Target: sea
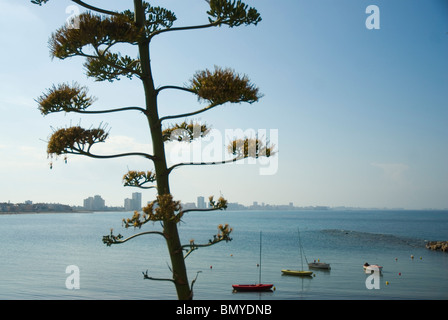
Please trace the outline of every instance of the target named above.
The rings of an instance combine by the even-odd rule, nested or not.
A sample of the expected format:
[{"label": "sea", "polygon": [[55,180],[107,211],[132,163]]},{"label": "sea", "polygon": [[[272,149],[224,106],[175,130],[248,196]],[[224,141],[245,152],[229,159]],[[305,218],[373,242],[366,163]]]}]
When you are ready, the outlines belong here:
[{"label": "sea", "polygon": [[[448,240],[448,211],[418,210],[338,210],[248,211],[188,212],[178,226],[183,244],[188,244],[192,239],[197,244],[206,243],[218,232],[217,225],[228,223],[232,228],[232,241],[220,243],[194,251],[186,259],[189,281],[193,283],[194,300],[448,300],[448,253],[426,249],[424,244],[429,240]],[[146,224],[140,229],[122,227],[122,219],[133,215],[128,212],[0,214],[0,300],[177,300],[174,285],[169,281],[144,280],[143,273],[154,278],[170,278],[169,258],[163,237],[153,234],[139,236],[125,243],[109,247],[102,243],[102,237],[113,232],[127,237],[138,232],[162,229],[159,223]],[[312,277],[299,277],[283,275],[281,269],[301,269],[314,260],[331,264],[331,270],[315,270]],[[233,292],[232,284],[257,284],[261,278],[262,283],[274,284],[272,292],[254,293]],[[383,269],[381,274],[366,274],[363,269],[364,262],[381,265]],[[301,258],[299,242],[305,256]]]}]

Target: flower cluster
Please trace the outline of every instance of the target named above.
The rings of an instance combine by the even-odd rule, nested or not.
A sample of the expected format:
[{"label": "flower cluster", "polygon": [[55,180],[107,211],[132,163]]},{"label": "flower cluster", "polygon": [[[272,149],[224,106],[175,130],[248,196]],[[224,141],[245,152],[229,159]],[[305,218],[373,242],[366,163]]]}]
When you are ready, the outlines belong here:
[{"label": "flower cluster", "polygon": [[217,234],[212,237],[214,238],[209,240],[209,244],[213,244],[221,241],[225,241],[227,242],[232,240],[232,238],[230,238],[230,234],[233,230],[234,229],[230,228],[228,224],[223,225],[222,224],[218,225],[218,230],[219,230]]},{"label": "flower cluster", "polygon": [[254,138],[248,138],[244,139],[238,139],[234,140],[229,144],[227,148],[228,152],[236,156],[236,159],[243,159],[251,157],[252,158],[258,158],[264,156],[269,157],[274,155],[273,146],[272,145],[268,146],[261,140]]},{"label": "flower cluster", "polygon": [[102,128],[94,129],[84,129],[78,126],[74,127],[64,128],[58,130],[53,133],[49,140],[47,148],[47,153],[50,155],[60,155],[64,153],[81,153],[86,150],[87,153],[93,144],[105,141],[109,134]]},{"label": "flower cluster", "polygon": [[129,43],[134,44],[138,42],[142,34],[141,30],[135,26],[134,22],[127,16],[123,14],[118,15],[114,15],[110,17],[103,17],[87,12],[81,14],[76,18],[79,23],[79,28],[71,28],[67,26],[62,27],[52,34],[49,43],[52,56],[62,59],[77,55],[85,55],[82,51],[83,47],[89,45],[98,50],[100,46],[110,47],[117,43]]},{"label": "flower cluster", "polygon": [[[164,8],[152,6],[148,2],[143,2],[143,6],[145,13],[146,20],[145,21],[145,30],[148,37],[154,32],[161,30],[161,27],[168,29],[172,27],[173,24],[177,19],[174,13]],[[128,16],[130,20],[134,20],[134,12],[130,11],[131,10],[127,10],[122,13]]]},{"label": "flower cluster", "polygon": [[124,186],[127,186],[143,188],[151,188],[149,187],[145,187],[143,186],[144,184],[156,181],[155,173],[151,171],[129,171],[123,176],[123,180]]},{"label": "flower cluster", "polygon": [[171,194],[166,194],[164,195],[158,195],[156,200],[153,201],[143,208],[142,207],[143,214],[138,213],[140,212],[135,211],[133,217],[127,219],[123,219],[123,223],[126,229],[132,226],[135,228],[139,228],[146,223],[150,221],[168,221],[179,222],[183,215],[182,209],[179,201],[174,201]]},{"label": "flower cluster", "polygon": [[236,1],[226,0],[208,0],[210,6],[210,10],[206,12],[213,18],[209,18],[210,23],[218,22],[224,24],[228,25],[230,27],[238,26],[243,24],[248,25],[253,24],[255,25],[262,20],[261,19],[260,15],[255,8],[250,8],[240,0]]},{"label": "flower cluster", "polygon": [[38,103],[40,112],[44,115],[54,112],[58,112],[63,111],[68,112],[77,110],[81,111],[87,109],[96,99],[87,95],[88,90],[86,87],[82,87],[75,83],[71,85],[63,83],[57,86],[53,85],[50,89],[36,100]]},{"label": "flower cluster", "polygon": [[212,196],[210,196],[209,199],[209,203],[211,208],[218,210],[222,210],[227,208],[227,200],[222,197],[221,197],[216,201],[214,201],[214,197]]},{"label": "flower cluster", "polygon": [[110,246],[115,243],[119,243],[120,241],[123,237],[121,234],[116,235],[118,236],[113,235],[113,229],[111,229],[110,235],[104,236],[103,236],[102,240],[105,245]]},{"label": "flower cluster", "polygon": [[190,142],[197,138],[201,137],[205,137],[210,131],[206,124],[198,124],[193,122],[187,123],[185,121],[179,124],[175,124],[168,128],[164,129],[162,133],[164,141],[177,141]]},{"label": "flower cluster", "polygon": [[106,81],[112,82],[115,80],[120,80],[119,76],[124,76],[130,79],[135,75],[140,75],[142,71],[140,61],[132,58],[126,55],[122,56],[118,53],[112,53],[102,50],[98,50],[98,56],[91,57],[87,57],[87,61],[83,64],[87,71],[87,76],[93,77],[98,81]]},{"label": "flower cluster", "polygon": [[227,102],[236,103],[244,102],[251,103],[258,101],[261,96],[257,87],[249,81],[248,77],[244,75],[242,76],[237,74],[231,69],[227,68],[225,69],[215,66],[215,71],[206,70],[197,72],[192,79],[189,88],[198,95],[199,100],[206,100],[215,105],[223,104]]}]

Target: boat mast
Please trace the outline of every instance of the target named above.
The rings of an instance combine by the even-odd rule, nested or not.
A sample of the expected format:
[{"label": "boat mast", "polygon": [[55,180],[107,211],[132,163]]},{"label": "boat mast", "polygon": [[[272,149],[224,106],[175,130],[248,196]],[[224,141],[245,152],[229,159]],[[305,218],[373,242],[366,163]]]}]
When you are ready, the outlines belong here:
[{"label": "boat mast", "polygon": [[300,234],[299,228],[298,227],[298,232],[299,246],[300,252],[301,264],[302,270],[304,270],[303,267],[303,258],[304,256],[307,263],[308,263],[302,246]]},{"label": "boat mast", "polygon": [[303,270],[303,262],[302,249],[300,235],[299,229],[298,227],[298,232],[299,248],[300,253],[301,265],[301,270]]},{"label": "boat mast", "polygon": [[262,245],[262,233],[260,230],[260,253],[259,262],[260,260],[259,265],[259,284],[261,284],[261,261]]}]

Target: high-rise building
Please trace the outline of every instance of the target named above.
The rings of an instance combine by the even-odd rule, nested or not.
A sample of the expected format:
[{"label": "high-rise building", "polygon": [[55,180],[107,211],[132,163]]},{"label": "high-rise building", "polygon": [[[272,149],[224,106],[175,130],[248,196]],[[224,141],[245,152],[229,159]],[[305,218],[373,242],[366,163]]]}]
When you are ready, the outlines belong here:
[{"label": "high-rise building", "polygon": [[138,192],[134,192],[136,193],[132,193],[132,198],[126,198],[124,201],[124,207],[126,211],[140,211],[142,208],[142,198],[141,196],[142,194]]},{"label": "high-rise building", "polygon": [[132,194],[132,198],[134,207],[134,210],[140,211],[142,208],[142,194],[138,192],[136,192]]},{"label": "high-rise building", "polygon": [[84,199],[84,209],[89,210],[103,210],[105,207],[105,201],[100,195],[96,195],[93,197],[91,197]]},{"label": "high-rise building", "polygon": [[200,196],[198,196],[197,199],[197,208],[200,209],[204,209],[206,208],[205,201],[204,197]]},{"label": "high-rise building", "polygon": [[127,197],[124,201],[124,207],[125,211],[133,211],[132,199],[128,198]]}]

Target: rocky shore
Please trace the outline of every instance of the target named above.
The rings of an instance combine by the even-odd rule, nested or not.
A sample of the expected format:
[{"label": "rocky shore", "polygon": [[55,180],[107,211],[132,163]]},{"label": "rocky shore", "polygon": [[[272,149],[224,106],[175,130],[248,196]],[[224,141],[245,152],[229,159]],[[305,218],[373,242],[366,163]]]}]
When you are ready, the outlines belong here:
[{"label": "rocky shore", "polygon": [[448,252],[448,241],[430,241],[426,244],[426,248],[427,248],[431,250],[439,251]]}]

